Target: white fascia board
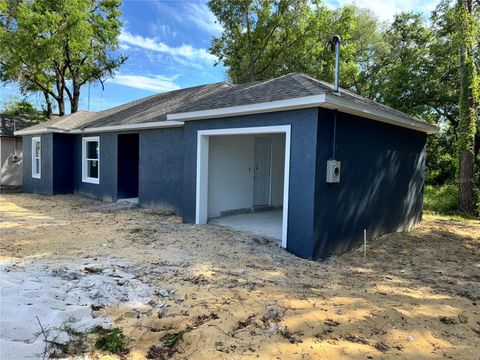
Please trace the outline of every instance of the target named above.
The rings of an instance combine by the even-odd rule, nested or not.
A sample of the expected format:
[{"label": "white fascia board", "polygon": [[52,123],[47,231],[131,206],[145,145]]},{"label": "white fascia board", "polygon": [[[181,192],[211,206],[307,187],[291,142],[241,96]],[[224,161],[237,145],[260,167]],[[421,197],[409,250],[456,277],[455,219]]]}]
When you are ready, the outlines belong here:
[{"label": "white fascia board", "polygon": [[149,129],[162,128],[175,127],[182,127],[185,123],[178,121],[157,121],[159,122],[154,122],[135,124],[130,124],[114,126],[96,127],[87,128],[81,129],[76,129],[69,132],[73,134],[90,133],[108,132],[123,131],[136,130]]},{"label": "white fascia board", "polygon": [[26,129],[22,130],[18,130],[14,132],[14,135],[19,136],[30,135],[34,135],[48,133],[68,133],[68,131],[52,128],[37,128],[39,129],[34,129],[30,130]]},{"label": "white fascia board", "polygon": [[382,122],[419,131],[429,134],[433,134],[438,133],[439,128],[433,125],[413,119],[409,120],[399,116],[385,112],[376,110],[369,106],[354,103],[350,100],[346,100],[338,96],[327,95],[325,103],[321,105],[321,107],[339,110],[339,111]]},{"label": "white fascia board", "polygon": [[413,119],[410,120],[384,111],[378,111],[367,105],[357,104],[353,101],[344,99],[340,96],[322,94],[298,98],[240,106],[220,108],[215,109],[171,114],[166,115],[168,120],[178,120],[187,121],[218,118],[252,114],[272,112],[313,107],[320,107],[332,109],[337,109],[343,112],[398,126],[412,129],[430,134],[438,133],[439,129],[436,126]]},{"label": "white fascia board", "polygon": [[325,102],[325,94],[319,94],[321,95],[316,95],[289,99],[276,101],[253,104],[205,110],[170,114],[167,115],[167,120],[173,120],[186,121],[236,116],[251,114],[272,112],[315,107],[319,106]]}]

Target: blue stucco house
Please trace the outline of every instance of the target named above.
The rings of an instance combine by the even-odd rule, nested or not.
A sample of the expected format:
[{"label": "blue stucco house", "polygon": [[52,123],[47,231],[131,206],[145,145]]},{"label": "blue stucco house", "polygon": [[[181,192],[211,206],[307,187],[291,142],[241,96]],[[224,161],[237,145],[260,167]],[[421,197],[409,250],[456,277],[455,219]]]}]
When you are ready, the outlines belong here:
[{"label": "blue stucco house", "polygon": [[172,211],[182,216],[184,222],[202,224],[226,219],[253,231],[265,228],[281,240],[281,246],[294,254],[307,259],[323,258],[346,250],[363,240],[364,228],[370,238],[392,232],[409,230],[421,221],[427,133],[436,133],[437,127],[344,90],[335,92],[331,85],[301,74],[294,73],[276,79],[236,85],[227,82],[217,83],[158,94],[98,113],[79,112],[16,132],[23,136],[24,166],[23,189],[27,192],[51,195],[63,193],[77,193],[112,202],[127,198],[138,198],[138,206]]}]

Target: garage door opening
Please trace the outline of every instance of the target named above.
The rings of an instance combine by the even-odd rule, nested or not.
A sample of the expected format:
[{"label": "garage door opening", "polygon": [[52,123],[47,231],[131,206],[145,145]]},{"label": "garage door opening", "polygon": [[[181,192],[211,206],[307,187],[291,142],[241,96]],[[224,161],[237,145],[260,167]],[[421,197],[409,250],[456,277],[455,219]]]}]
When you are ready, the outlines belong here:
[{"label": "garage door opening", "polygon": [[207,130],[198,132],[197,167],[197,207],[196,222],[200,224],[209,222],[259,234],[280,240],[282,247],[286,247],[287,239],[286,232],[288,220],[288,183],[290,148],[290,126]]}]

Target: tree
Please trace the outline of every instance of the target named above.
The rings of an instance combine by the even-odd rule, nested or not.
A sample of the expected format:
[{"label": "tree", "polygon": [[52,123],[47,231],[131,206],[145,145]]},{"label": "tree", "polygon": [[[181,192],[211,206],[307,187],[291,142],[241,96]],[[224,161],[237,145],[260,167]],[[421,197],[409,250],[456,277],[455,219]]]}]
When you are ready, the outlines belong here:
[{"label": "tree", "polygon": [[40,0],[27,1],[9,0],[0,0],[0,79],[5,82],[11,81],[18,82],[23,92],[40,91],[44,94],[47,110],[52,111],[51,98],[57,103],[59,114],[65,115],[65,97],[69,99],[72,114],[78,110],[81,87],[87,83],[98,81],[102,83],[109,76],[127,59],[122,56],[115,56],[114,51],[118,49],[118,36],[121,30],[120,11],[119,12],[120,0],[64,0],[60,1]]},{"label": "tree", "polygon": [[293,72],[302,72],[327,81],[334,80],[334,54],[330,51],[329,43],[334,35],[338,33],[342,35],[342,70],[341,85],[368,96],[373,95],[374,76],[377,71],[377,64],[372,57],[383,52],[385,47],[382,37],[377,30],[379,23],[370,11],[347,5],[337,10],[331,10],[324,6],[321,1],[293,0],[236,0],[232,1],[210,0],[208,5],[224,28],[220,36],[213,39],[210,50],[228,69],[228,75],[233,82],[240,83],[257,80],[263,80]]},{"label": "tree", "polygon": [[457,27],[457,41],[460,55],[459,70],[460,75],[459,124],[458,144],[459,158],[459,208],[463,213],[471,215],[475,213],[475,196],[474,192],[475,166],[475,135],[478,127],[477,120],[476,107],[479,101],[479,85],[480,80],[477,75],[477,66],[475,62],[475,45],[478,40],[479,35],[478,10],[474,8],[473,0],[458,0],[456,11]]}]

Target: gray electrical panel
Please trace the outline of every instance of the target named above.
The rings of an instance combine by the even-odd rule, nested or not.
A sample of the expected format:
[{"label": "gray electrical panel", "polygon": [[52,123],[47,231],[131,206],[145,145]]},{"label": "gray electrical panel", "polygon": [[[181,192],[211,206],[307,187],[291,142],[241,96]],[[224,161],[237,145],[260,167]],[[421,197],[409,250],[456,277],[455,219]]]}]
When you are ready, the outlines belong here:
[{"label": "gray electrical panel", "polygon": [[339,183],[340,181],[341,166],[341,162],[340,161],[333,160],[329,160],[328,159],[327,164],[326,183]]}]

